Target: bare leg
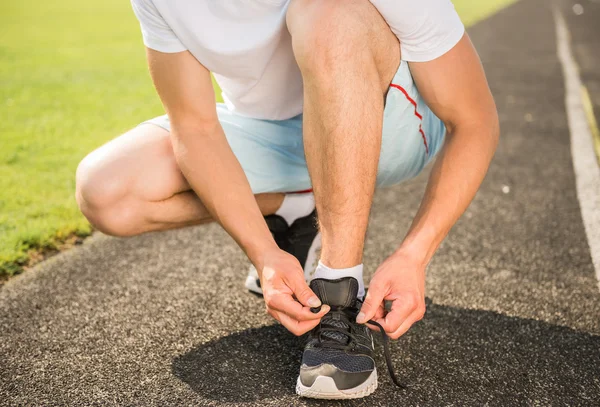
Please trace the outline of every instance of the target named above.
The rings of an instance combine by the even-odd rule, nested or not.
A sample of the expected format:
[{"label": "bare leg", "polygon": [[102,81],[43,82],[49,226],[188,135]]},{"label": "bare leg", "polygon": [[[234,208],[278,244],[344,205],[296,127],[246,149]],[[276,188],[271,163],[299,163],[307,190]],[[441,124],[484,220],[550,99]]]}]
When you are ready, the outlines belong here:
[{"label": "bare leg", "polygon": [[400,63],[400,53],[398,41],[376,9],[366,0],[350,0],[342,2],[305,0],[293,0],[287,15],[288,27],[292,36],[295,56],[301,69],[304,81],[304,140],[306,156],[314,191],[322,235],[323,249],[320,257],[326,265],[333,268],[347,268],[362,263],[364,242],[375,185],[381,144],[384,101],[384,95]]},{"label": "bare leg", "polygon": [[[80,164],[77,171],[77,201],[83,213],[96,228],[107,234],[122,236],[129,236],[151,231],[163,230],[213,221],[199,198],[193,192],[177,166],[167,131],[151,124],[137,127],[99,148],[87,156]],[[263,214],[272,214],[280,207],[284,194],[263,194],[256,197]]]}]

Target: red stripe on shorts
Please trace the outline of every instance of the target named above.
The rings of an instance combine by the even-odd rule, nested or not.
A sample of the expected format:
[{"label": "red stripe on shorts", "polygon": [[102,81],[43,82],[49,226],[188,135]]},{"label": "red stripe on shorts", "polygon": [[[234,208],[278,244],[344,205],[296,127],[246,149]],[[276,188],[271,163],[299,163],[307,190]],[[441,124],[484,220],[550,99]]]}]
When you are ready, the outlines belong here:
[{"label": "red stripe on shorts", "polygon": [[423,116],[418,112],[417,108],[417,104],[415,100],[411,98],[407,91],[401,86],[396,84],[391,83],[390,86],[399,90],[403,93],[409,102],[413,105],[415,109],[414,113],[416,117],[418,117],[421,122],[419,126],[419,131],[422,137],[423,142],[425,147],[426,153],[429,154],[429,150],[426,137],[424,132],[422,128],[422,124]]}]

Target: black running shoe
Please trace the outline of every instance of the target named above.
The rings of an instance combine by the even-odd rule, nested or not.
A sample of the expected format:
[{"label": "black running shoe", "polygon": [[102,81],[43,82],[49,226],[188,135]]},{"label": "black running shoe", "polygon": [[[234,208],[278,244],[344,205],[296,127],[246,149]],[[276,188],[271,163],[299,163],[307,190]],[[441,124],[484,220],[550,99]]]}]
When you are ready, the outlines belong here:
[{"label": "black running shoe", "polygon": [[[310,281],[314,273],[318,263],[321,246],[321,236],[318,230],[316,210],[306,217],[299,218],[289,227],[283,217],[276,215],[270,215],[265,217],[268,226],[276,242],[281,249],[295,256],[303,267],[306,281]],[[252,265],[245,283],[246,288],[252,292],[263,295],[257,271]]]},{"label": "black running shoe", "polygon": [[[315,279],[310,283],[310,287],[321,300],[323,304],[328,304],[332,310],[323,317],[320,324],[310,334],[304,350],[300,372],[297,382],[296,391],[299,396],[323,399],[350,399],[368,396],[377,389],[377,373],[374,360],[374,344],[370,329],[365,325],[355,323],[362,303],[357,297],[359,286],[357,280],[351,277],[347,277],[335,280]],[[386,360],[390,374],[394,383],[401,387],[392,369],[388,346],[388,338],[380,325],[373,321],[368,322],[379,327],[382,333]]]}]

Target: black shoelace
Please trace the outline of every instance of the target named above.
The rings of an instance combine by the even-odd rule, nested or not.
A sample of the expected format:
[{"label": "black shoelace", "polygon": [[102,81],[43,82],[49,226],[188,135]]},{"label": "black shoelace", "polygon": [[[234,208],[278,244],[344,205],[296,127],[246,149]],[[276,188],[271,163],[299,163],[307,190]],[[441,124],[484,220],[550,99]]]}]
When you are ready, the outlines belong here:
[{"label": "black shoelace", "polygon": [[[356,336],[352,334],[351,328],[347,329],[327,323],[327,315],[334,312],[338,312],[344,315],[349,319],[350,323],[356,323],[356,318],[360,310],[354,307],[336,307],[332,306],[328,314],[324,316],[321,323],[318,328],[317,338],[322,347],[323,342],[327,342],[327,347],[343,350],[356,350],[356,343],[358,342]],[[370,319],[367,323],[377,327],[380,331],[384,350],[384,354],[388,371],[391,378],[394,384],[402,389],[406,389],[406,386],[400,382],[395,373],[389,348],[389,338],[384,329],[380,324]],[[335,333],[343,335],[349,339],[345,344],[331,337],[331,335],[323,335],[326,333]]]}]

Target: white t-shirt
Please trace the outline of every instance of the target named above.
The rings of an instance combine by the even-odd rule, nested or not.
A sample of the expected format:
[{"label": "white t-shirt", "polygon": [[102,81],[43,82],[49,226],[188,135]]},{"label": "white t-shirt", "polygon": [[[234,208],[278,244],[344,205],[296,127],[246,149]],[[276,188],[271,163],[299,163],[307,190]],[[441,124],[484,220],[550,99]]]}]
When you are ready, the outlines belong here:
[{"label": "white t-shirt", "polygon": [[[222,90],[222,96],[229,109],[238,114],[261,119],[281,120],[296,116],[302,112],[303,98],[303,87],[301,75],[292,51],[291,38],[286,26],[285,17],[289,0],[131,0],[135,14],[140,21],[144,43],[148,48],[167,53],[174,53],[188,50],[201,63],[213,73]],[[370,0],[400,40],[403,61],[423,62],[436,59],[454,47],[464,34],[464,27],[450,0]]]}]

